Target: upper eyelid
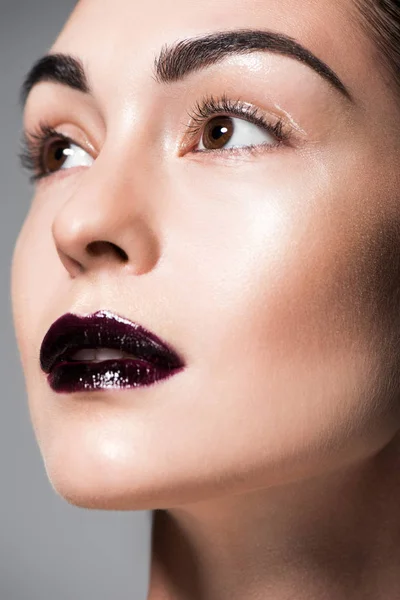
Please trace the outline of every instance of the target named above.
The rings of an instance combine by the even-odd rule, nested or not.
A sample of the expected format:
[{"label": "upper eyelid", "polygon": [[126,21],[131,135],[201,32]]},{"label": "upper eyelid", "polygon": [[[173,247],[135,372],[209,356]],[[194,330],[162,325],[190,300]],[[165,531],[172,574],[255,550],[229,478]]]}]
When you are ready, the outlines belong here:
[{"label": "upper eyelid", "polygon": [[188,112],[193,119],[193,115],[198,116],[200,121],[215,114],[227,113],[239,116],[246,116],[251,117],[256,115],[258,116],[265,117],[266,113],[257,106],[241,99],[231,100],[225,93],[221,96],[216,98],[213,96],[205,96],[201,101],[197,101],[194,107]]},{"label": "upper eyelid", "polygon": [[[226,103],[232,105],[225,111],[239,117],[252,116],[257,113],[268,120],[286,120],[294,130],[305,135],[305,131],[278,105],[274,103],[277,110],[273,110],[265,109],[255,104],[241,98],[236,98],[234,94],[222,93],[214,97],[211,93],[205,96],[193,104],[186,112],[191,119],[194,113],[201,104],[204,106],[205,102],[209,100],[215,104]],[[85,139],[84,143],[89,149],[94,150],[102,143],[97,133],[93,136],[87,134],[81,122],[77,122],[74,118],[71,124],[79,129],[83,129]],[[33,116],[28,120],[34,120],[38,119],[38,125],[29,126],[26,122],[24,125],[24,132],[29,133],[40,128],[41,119]],[[57,132],[63,138],[68,139],[81,146],[83,143],[71,135]],[[230,110],[238,106],[246,106],[247,110],[240,111]],[[225,112],[224,107],[218,107],[215,113]],[[182,120],[181,125],[186,128],[188,124]],[[92,137],[94,137],[94,143],[92,143]],[[66,124],[69,119],[65,119]]]},{"label": "upper eyelid", "polygon": [[25,116],[23,123],[22,134],[34,138],[36,134],[42,135],[46,130],[50,131],[61,138],[66,139],[83,148],[95,151],[99,144],[104,127],[102,122],[92,116],[92,110],[88,107],[81,110],[77,109],[81,104],[73,104],[50,100],[49,105],[40,105],[40,107],[33,107]]}]

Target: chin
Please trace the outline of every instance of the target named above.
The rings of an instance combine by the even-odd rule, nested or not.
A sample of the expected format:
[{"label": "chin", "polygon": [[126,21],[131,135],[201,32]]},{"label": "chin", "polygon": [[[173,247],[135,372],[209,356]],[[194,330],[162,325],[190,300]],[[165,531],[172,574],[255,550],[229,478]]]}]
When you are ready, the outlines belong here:
[{"label": "chin", "polygon": [[52,437],[51,443],[40,443],[42,457],[48,479],[55,493],[71,505],[87,509],[129,511],[139,511],[171,508],[209,498],[216,494],[215,484],[211,484],[206,478],[196,477],[196,469],[189,464],[176,464],[174,469],[164,452],[156,448],[143,447],[139,449],[131,442],[129,448],[118,440],[118,445],[110,440],[106,442],[102,439],[96,443],[89,435],[82,439],[76,434],[69,439],[61,435]]},{"label": "chin", "polygon": [[105,465],[87,463],[81,460],[79,466],[72,460],[52,457],[52,459],[45,461],[45,467],[48,479],[56,494],[73,506],[84,508],[102,510],[149,510],[153,508],[155,496],[149,481],[142,481],[139,475],[136,479],[132,477],[132,470],[124,476],[122,472]]}]

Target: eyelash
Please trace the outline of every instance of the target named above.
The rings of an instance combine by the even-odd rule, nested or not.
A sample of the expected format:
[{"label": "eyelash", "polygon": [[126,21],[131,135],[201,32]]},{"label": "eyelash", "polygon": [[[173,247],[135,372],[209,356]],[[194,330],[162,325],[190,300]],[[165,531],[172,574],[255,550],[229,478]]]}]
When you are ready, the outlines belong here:
[{"label": "eyelash", "polygon": [[23,168],[30,172],[33,172],[29,179],[32,184],[52,174],[47,172],[43,163],[43,153],[48,142],[53,141],[64,141],[71,144],[77,145],[71,138],[57,131],[52,127],[41,121],[35,130],[30,132],[24,132],[21,141],[22,148],[19,154],[20,161]]},{"label": "eyelash", "polygon": [[[278,142],[274,145],[245,146],[237,149],[233,148],[225,148],[209,150],[191,150],[195,153],[222,153],[235,151],[244,152],[253,152],[261,147],[264,151],[272,151],[284,144],[288,145],[292,135],[292,130],[286,127],[283,121],[279,119],[274,123],[266,119],[263,113],[257,108],[239,100],[233,101],[224,95],[219,98],[208,96],[196,104],[192,112],[189,112],[190,122],[187,128],[192,137],[198,136],[202,129],[213,116],[229,116],[242,118],[260,127],[277,138]],[[29,179],[32,184],[55,173],[46,171],[43,160],[43,153],[49,141],[64,141],[71,144],[78,145],[73,139],[57,131],[46,123],[41,121],[38,125],[36,130],[23,133],[21,144],[22,148],[19,154],[19,158],[23,168],[32,173]]]}]

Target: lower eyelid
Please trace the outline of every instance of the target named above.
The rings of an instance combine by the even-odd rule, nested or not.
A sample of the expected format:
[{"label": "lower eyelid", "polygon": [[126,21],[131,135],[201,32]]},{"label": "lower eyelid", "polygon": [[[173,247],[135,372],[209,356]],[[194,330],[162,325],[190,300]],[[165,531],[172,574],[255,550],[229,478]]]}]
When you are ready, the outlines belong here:
[{"label": "lower eyelid", "polygon": [[75,166],[77,167],[72,167],[68,169],[60,169],[56,171],[37,176],[33,179],[32,183],[40,184],[41,185],[49,183],[49,184],[54,180],[61,180],[68,177],[73,174],[77,172],[82,171],[88,168],[83,166]]},{"label": "lower eyelid", "polygon": [[231,160],[237,162],[238,159],[244,160],[248,160],[254,157],[261,157],[267,154],[271,155],[276,152],[278,157],[284,149],[286,150],[291,149],[282,142],[280,142],[274,145],[268,144],[261,144],[253,146],[234,147],[230,148],[224,148],[213,150],[206,149],[204,150],[193,150],[188,152],[184,155],[193,158],[194,160],[199,159],[203,156],[204,158],[208,158],[214,162],[219,159],[220,159],[226,162]]}]

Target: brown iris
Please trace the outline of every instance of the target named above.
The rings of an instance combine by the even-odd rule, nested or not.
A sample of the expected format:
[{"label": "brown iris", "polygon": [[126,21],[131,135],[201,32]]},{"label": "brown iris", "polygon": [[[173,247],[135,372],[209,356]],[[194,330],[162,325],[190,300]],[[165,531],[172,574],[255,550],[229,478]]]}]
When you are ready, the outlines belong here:
[{"label": "brown iris", "polygon": [[206,124],[202,138],[202,142],[205,148],[211,150],[223,148],[225,144],[227,144],[232,136],[234,131],[234,125],[231,118],[226,116],[220,116],[212,119]]},{"label": "brown iris", "polygon": [[63,165],[68,157],[70,153],[70,142],[67,140],[54,140],[49,143],[45,149],[43,157],[43,164],[44,168],[47,173],[52,173],[59,170]]}]

